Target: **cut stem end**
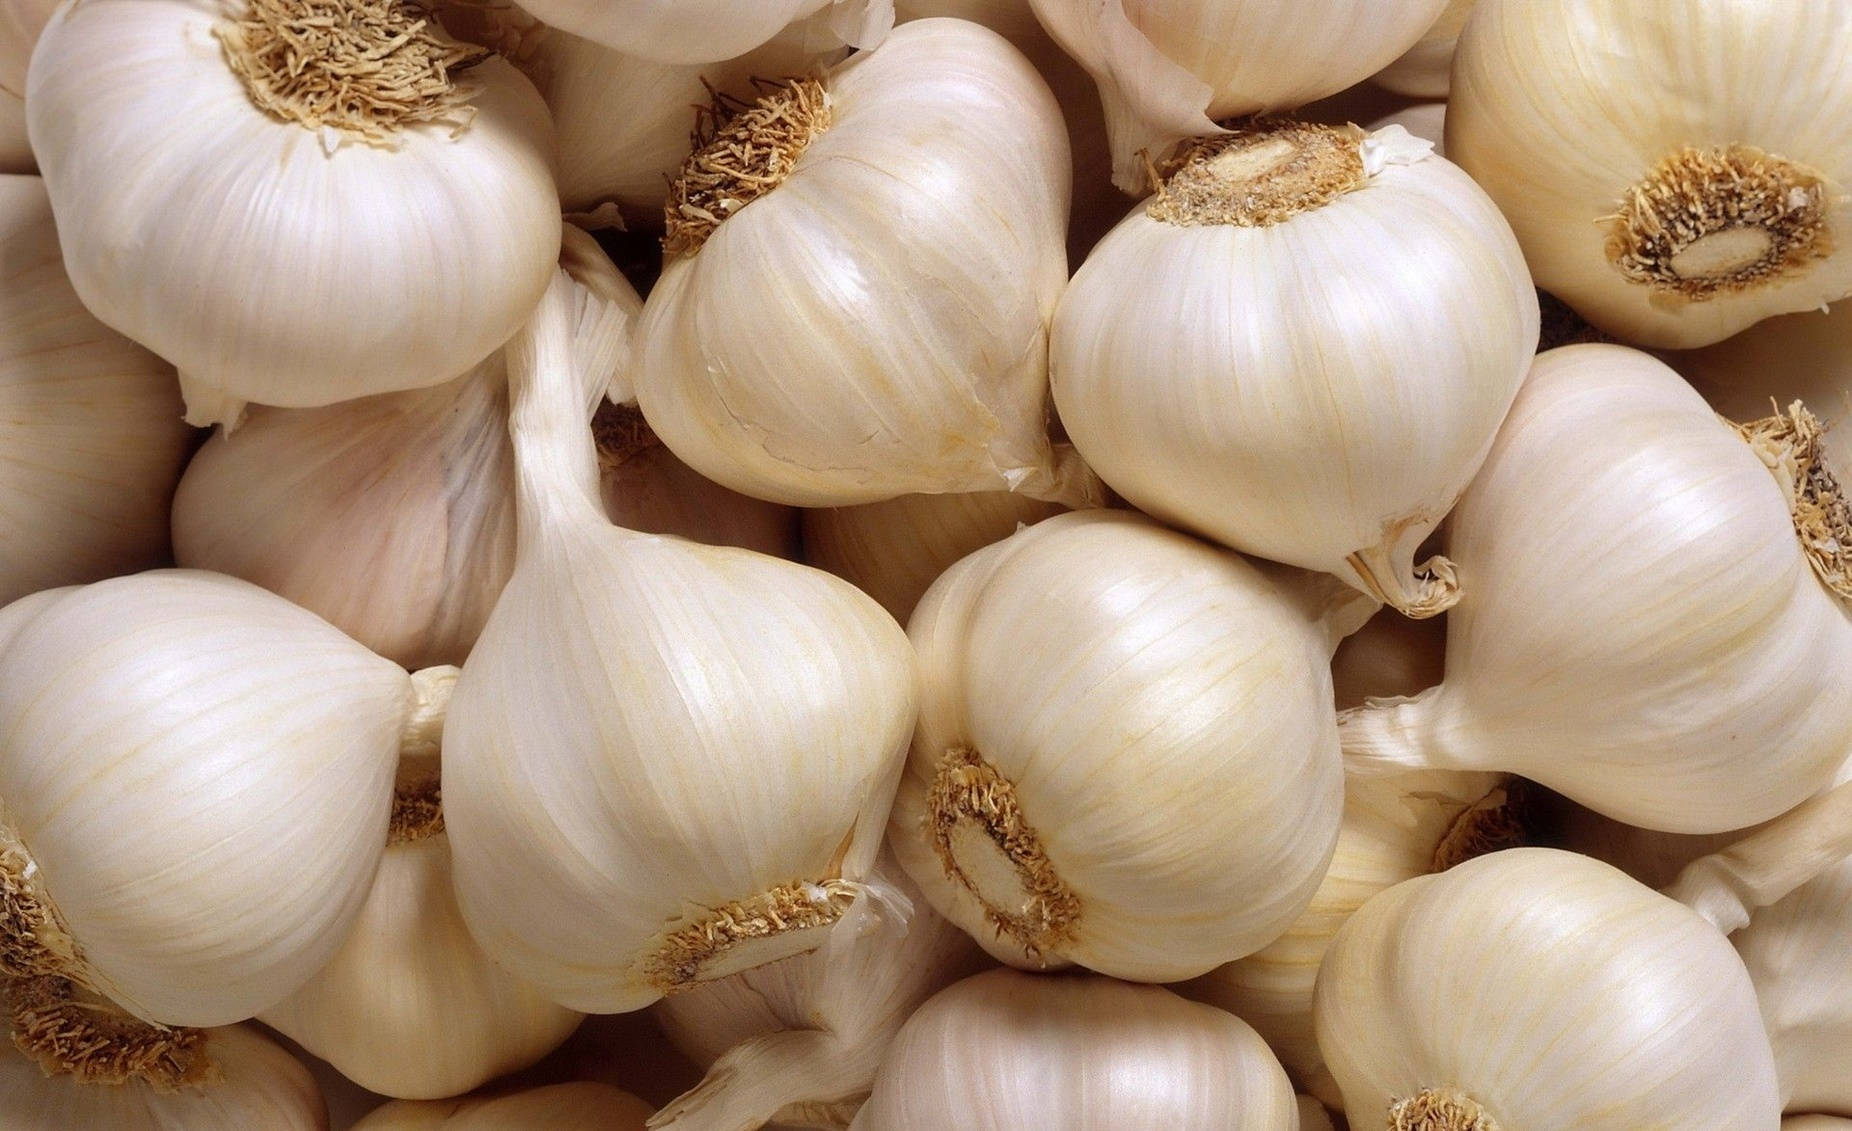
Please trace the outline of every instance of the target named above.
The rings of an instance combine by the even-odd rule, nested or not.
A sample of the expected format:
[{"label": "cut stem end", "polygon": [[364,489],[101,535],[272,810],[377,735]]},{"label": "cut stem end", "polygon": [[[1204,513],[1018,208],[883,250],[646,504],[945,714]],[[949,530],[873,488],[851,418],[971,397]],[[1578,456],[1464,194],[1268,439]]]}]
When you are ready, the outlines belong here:
[{"label": "cut stem end", "polygon": [[82,966],[76,944],[58,912],[38,883],[38,866],[10,824],[0,823],[0,976],[22,979],[74,976]]},{"label": "cut stem end", "polygon": [[1501,1131],[1499,1124],[1473,1099],[1455,1090],[1423,1088],[1414,1095],[1394,1102],[1389,1110],[1388,1131]]},{"label": "cut stem end", "polygon": [[1180,226],[1233,225],[1243,227],[1269,227],[1325,205],[1368,181],[1361,146],[1365,134],[1355,126],[1338,127],[1280,120],[1250,127],[1232,133],[1193,140],[1163,166],[1151,169],[1155,195],[1145,208],[1149,218]]},{"label": "cut stem end", "polygon": [[696,254],[724,220],[781,185],[808,146],[831,125],[830,99],[821,81],[813,78],[791,78],[780,80],[756,80],[764,93],[753,105],[715,91],[711,105],[699,109],[692,141],[693,150],[672,185],[665,208],[664,252],[670,257]]},{"label": "cut stem end", "polygon": [[795,881],[713,909],[696,921],[668,932],[643,967],[648,983],[664,994],[679,992],[702,982],[719,979],[816,949],[821,946],[863,887],[837,878],[815,882]]},{"label": "cut stem end", "polygon": [[1829,465],[1822,441],[1827,428],[1797,400],[1784,413],[1743,424],[1732,425],[1776,479],[1787,498],[1797,537],[1816,575],[1826,587],[1841,598],[1852,599],[1852,512]]}]

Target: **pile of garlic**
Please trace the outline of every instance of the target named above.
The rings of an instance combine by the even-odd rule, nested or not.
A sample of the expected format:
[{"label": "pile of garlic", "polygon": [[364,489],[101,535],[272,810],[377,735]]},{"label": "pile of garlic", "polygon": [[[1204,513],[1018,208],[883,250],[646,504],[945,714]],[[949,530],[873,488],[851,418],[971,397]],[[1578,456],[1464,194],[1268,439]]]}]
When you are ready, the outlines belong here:
[{"label": "pile of garlic", "polygon": [[1851,441],[1852,143],[1852,3],[1757,0],[14,0],[0,7],[0,1099],[4,1128],[823,1131],[1834,1131],[1852,1125],[1852,635]]}]

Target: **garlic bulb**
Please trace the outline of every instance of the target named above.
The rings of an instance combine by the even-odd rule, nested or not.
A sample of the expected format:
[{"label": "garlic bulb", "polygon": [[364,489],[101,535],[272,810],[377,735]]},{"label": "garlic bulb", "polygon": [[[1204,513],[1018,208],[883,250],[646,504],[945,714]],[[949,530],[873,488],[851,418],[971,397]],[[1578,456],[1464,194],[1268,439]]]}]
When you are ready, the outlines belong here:
[{"label": "garlic bulb", "polygon": [[0,605],[44,588],[102,579],[158,564],[168,553],[168,507],[191,441],[170,367],[96,321],[84,308],[65,277],[51,207],[37,177],[0,176],[0,372],[0,530]]},{"label": "garlic bulb", "polygon": [[574,1081],[491,1098],[467,1098],[425,1102],[399,1101],[383,1105],[354,1125],[353,1131],[575,1131],[642,1131],[652,1109],[640,1099],[609,1085]]},{"label": "garlic bulb", "polygon": [[1768,319],[1734,337],[1700,350],[1668,355],[1665,360],[1687,378],[1722,416],[1737,420],[1758,419],[1799,399],[1835,425],[1827,429],[1819,442],[1829,461],[1835,468],[1852,468],[1852,428],[1843,423],[1852,415],[1852,303],[1841,303],[1828,312],[1812,311]]},{"label": "garlic bulb", "polygon": [[1536,1131],[1631,1131],[1655,1126],[1692,1131],[1775,1131],[1781,1115],[1775,1065],[1748,974],[1724,937],[1692,911],[1596,861],[1553,849],[1519,848],[1473,859],[1439,875],[1411,879],[1373,897],[1342,928],[1319,969],[1315,1005],[1316,1034],[1353,1126],[1409,1130],[1503,1128]]},{"label": "garlic bulb", "polygon": [[903,24],[874,52],[856,56],[819,79],[792,79],[722,124],[686,164],[669,203],[668,261],[637,329],[636,400],[670,450],[705,476],[747,494],[806,507],[865,503],[905,494],[1012,489],[1055,499],[1073,486],[1058,475],[1046,431],[1046,326],[1064,284],[1069,155],[1059,109],[1029,62],[997,34],[964,21],[936,19]]},{"label": "garlic bulb", "polygon": [[1448,0],[1445,8],[1416,44],[1389,65],[1371,77],[1372,82],[1394,92],[1416,98],[1445,99],[1449,93],[1451,65],[1458,39],[1476,0]]},{"label": "garlic bulb", "polygon": [[1535,294],[1506,221],[1466,175],[1400,129],[1377,133],[1285,122],[1197,142],[1152,200],[1134,210],[1091,254],[1061,301],[1051,339],[1051,382],[1062,420],[1083,456],[1110,485],[1142,510],[1250,554],[1334,575],[1412,616],[1433,615],[1457,598],[1450,565],[1440,558],[1416,568],[1413,554],[1456,501],[1482,460],[1535,351],[1539,322]]},{"label": "garlic bulb", "polygon": [[683,1131],[754,1129],[768,1122],[802,1125],[804,1110],[846,1105],[851,1113],[870,1090],[883,1054],[907,1018],[930,996],[980,967],[979,951],[965,934],[918,903],[919,891],[888,861],[879,872],[916,906],[903,934],[891,927],[855,940],[845,952],[830,948],[783,960],[662,999],[653,1010],[670,1042],[709,1072],[701,1085],[665,1106],[650,1126]]},{"label": "garlic bulb", "polygon": [[88,0],[61,8],[40,38],[29,85],[28,125],[58,220],[72,283],[96,317],[178,365],[192,423],[234,422],[245,402],[302,407],[444,382],[463,373],[503,344],[538,300],[552,272],[560,240],[550,128],[542,99],[509,63],[444,36],[397,0]]},{"label": "garlic bulb", "polygon": [[0,969],[14,976],[60,976],[100,993],[144,1020],[173,1025],[220,1025],[250,1017],[290,993],[328,960],[359,913],[382,850],[401,728],[414,699],[412,682],[401,668],[374,655],[306,611],[243,581],[197,571],[153,572],[30,596],[0,611],[0,799]]},{"label": "garlic bulb", "polygon": [[593,449],[580,415],[601,393],[624,340],[613,310],[574,293],[562,275],[510,349],[518,528],[516,567],[456,687],[445,729],[444,802],[459,904],[473,936],[494,960],[571,1008],[595,1013],[635,1010],[672,991],[816,948],[839,923],[858,931],[877,892],[867,882],[916,710],[912,659],[903,634],[872,600],[828,574],[755,553],[624,531],[599,514]]},{"label": "garlic bulb", "polygon": [[245,1026],[205,1030],[185,1035],[183,1048],[166,1050],[162,1055],[187,1061],[203,1079],[164,1090],[142,1080],[111,1084],[87,1084],[68,1074],[49,1076],[7,1041],[0,1041],[0,1122],[10,1131],[68,1131],[81,1128],[137,1131],[326,1131],[328,1122],[321,1095],[307,1069],[275,1043]]},{"label": "garlic bulb", "polygon": [[528,0],[523,6],[545,23],[634,57],[672,64],[699,64],[737,58],[772,40],[783,29],[803,17],[819,13],[834,45],[846,44],[867,49],[877,46],[893,23],[893,0]]},{"label": "garlic bulb", "polygon": [[1852,7],[1839,3],[1795,5],[1774,0],[1694,0],[1672,5],[1618,0],[1482,0],[1459,42],[1448,119],[1448,154],[1480,182],[1512,221],[1539,286],[1562,298],[1591,323],[1624,341],[1655,347],[1688,348],[1714,343],[1772,315],[1815,309],[1852,292],[1852,253],[1841,233],[1852,217],[1852,64],[1842,46],[1852,37]]},{"label": "garlic bulb", "polygon": [[885,1057],[871,1097],[851,1124],[854,1131],[1114,1131],[1170,1131],[1175,1128],[1216,1128],[1220,1131],[1299,1131],[1298,1104],[1283,1072],[1256,1032],[1230,1014],[1183,1000],[1160,987],[1131,985],[1096,976],[1037,976],[999,969],[969,978],[937,994],[907,1021]]},{"label": "garlic bulb", "polygon": [[1030,525],[1064,511],[1061,506],[1006,491],[907,496],[860,506],[807,510],[801,513],[806,560],[857,585],[904,625],[930,584],[956,561],[1015,532],[1022,525]]},{"label": "garlic bulb", "polygon": [[57,4],[54,0],[8,0],[0,9],[0,174],[35,173],[36,167],[28,142],[24,106],[28,62],[39,34]]},{"label": "garlic bulb", "polygon": [[739,58],[702,65],[657,62],[621,53],[599,43],[550,28],[538,38],[524,70],[533,77],[552,112],[559,149],[558,185],[565,208],[586,213],[606,202],[616,202],[629,229],[661,229],[669,184],[688,155],[695,107],[709,102],[708,88],[748,102],[757,95],[754,78],[806,73],[819,63],[833,62],[840,52],[818,53],[808,39],[794,32],[781,35]]},{"label": "garlic bulb", "polygon": [[1852,1048],[1852,970],[1844,959],[1852,950],[1852,860],[1846,860],[1773,905],[1756,911],[1747,926],[1732,937],[1753,981],[1774,1050],[1786,1110],[1833,1112],[1852,1116],[1852,1078],[1846,1071],[1847,1050]]},{"label": "garlic bulb", "polygon": [[1097,510],[1054,517],[960,561],[931,587],[909,623],[925,686],[921,717],[890,825],[892,850],[934,906],[1002,961],[1031,968],[1073,963],[1117,977],[1145,981],[1179,981],[1256,950],[1280,935],[1307,904],[1331,856],[1342,803],[1342,780],[1334,746],[1326,632],[1276,585],[1239,558],[1124,511]]},{"label": "garlic bulb", "polygon": [[583,1016],[548,1002],[540,993],[494,965],[472,941],[456,907],[440,790],[439,742],[456,668],[427,669],[413,677],[423,698],[403,740],[387,845],[364,908],[337,954],[304,985],[258,1017],[371,1092],[411,1099],[452,1097],[539,1060],[573,1033]]},{"label": "garlic bulb", "polygon": [[1342,90],[1384,68],[1416,43],[1444,9],[1449,0],[1268,0],[1235,4],[1219,0],[1030,0],[1051,37],[1095,76],[1114,155],[1115,182],[1125,191],[1138,194],[1148,186],[1141,150],[1157,161],[1178,141],[1219,131],[1218,121],[1262,112],[1291,109]]},{"label": "garlic bulb", "polygon": [[1433,143],[1436,155],[1445,156],[1444,133],[1446,102],[1420,102],[1388,114],[1373,122],[1368,128],[1373,132],[1381,130],[1393,125],[1400,125],[1415,137]]},{"label": "garlic bulb", "polygon": [[1671,832],[1722,832],[1772,818],[1827,785],[1852,739],[1852,634],[1837,598],[1813,575],[1772,466],[1802,485],[1812,485],[1802,437],[1771,432],[1746,443],[1664,364],[1620,346],[1583,345],[1551,351],[1538,359],[1484,467],[1453,515],[1448,548],[1466,582],[1464,598],[1449,616],[1445,681],[1412,699],[1376,700],[1339,721],[1348,770],[1375,774],[1419,767],[1516,771],[1613,818]]}]

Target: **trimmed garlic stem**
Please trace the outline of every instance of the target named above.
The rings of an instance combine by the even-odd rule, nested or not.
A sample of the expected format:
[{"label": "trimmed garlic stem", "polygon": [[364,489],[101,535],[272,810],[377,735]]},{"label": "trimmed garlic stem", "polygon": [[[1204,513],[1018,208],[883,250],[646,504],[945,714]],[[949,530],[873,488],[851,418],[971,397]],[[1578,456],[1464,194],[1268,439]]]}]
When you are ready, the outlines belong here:
[{"label": "trimmed garlic stem", "polygon": [[661,993],[673,993],[699,982],[719,979],[816,949],[826,942],[832,929],[865,886],[835,878],[814,881],[797,881],[715,908],[697,920],[664,935],[645,964],[646,977]]},{"label": "trimmed garlic stem", "polygon": [[1824,871],[1852,856],[1852,780],[1815,796],[1726,849],[1692,862],[1663,893],[1687,906],[1728,934],[1747,926],[1754,911],[1780,901]]},{"label": "trimmed garlic stem", "polygon": [[1450,1088],[1423,1088],[1413,1096],[1395,1101],[1389,1112],[1388,1131],[1501,1131],[1499,1124],[1472,1098]]},{"label": "trimmed garlic stem", "polygon": [[430,20],[414,17],[400,0],[247,0],[243,16],[221,20],[213,29],[228,67],[240,78],[254,105],[280,120],[390,149],[401,129],[416,123],[440,122],[466,128],[474,114],[467,104],[471,91],[454,83],[452,75],[490,57],[486,50],[439,35]]},{"label": "trimmed garlic stem", "polygon": [[700,109],[695,134],[695,151],[687,158],[665,204],[664,252],[670,257],[696,254],[727,217],[781,185],[811,142],[831,125],[830,97],[819,79],[799,77],[764,83],[766,91],[755,104],[750,105],[717,92],[710,107]]},{"label": "trimmed garlic stem", "polygon": [[145,1084],[158,1093],[171,1093],[184,1087],[214,1084],[220,1079],[217,1068],[205,1054],[205,1030],[154,1025],[132,1017],[66,979],[57,977],[12,978],[3,986],[14,1045],[40,1066],[47,1076],[68,1075],[83,1085]]}]

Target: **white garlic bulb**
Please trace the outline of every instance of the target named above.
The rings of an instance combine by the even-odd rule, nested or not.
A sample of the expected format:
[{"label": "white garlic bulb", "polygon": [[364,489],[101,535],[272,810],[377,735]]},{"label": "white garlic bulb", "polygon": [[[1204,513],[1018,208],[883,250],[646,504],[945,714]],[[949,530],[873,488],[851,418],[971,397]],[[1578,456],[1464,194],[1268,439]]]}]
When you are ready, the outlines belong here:
[{"label": "white garlic bulb", "polygon": [[29,82],[28,116],[33,145],[58,217],[71,282],[96,317],[177,365],[193,423],[234,422],[244,402],[307,407],[442,382],[464,373],[508,340],[546,287],[560,246],[551,134],[543,101],[511,64],[444,36],[397,0],[88,0],[62,9],[41,35]]},{"label": "white garlic bulb", "polygon": [[929,996],[980,968],[981,953],[966,935],[922,905],[918,891],[892,863],[884,860],[880,871],[915,907],[904,928],[888,927],[854,940],[846,949],[828,947],[693,988],[663,999],[652,1010],[673,1045],[709,1071],[701,1085],[666,1105],[650,1122],[666,1131],[735,1131],[768,1123],[800,1124],[806,1111],[845,1107],[852,1113],[869,1091],[884,1053],[901,1026]]},{"label": "white garlic bulb", "polygon": [[1832,424],[1820,439],[1821,446],[1833,468],[1852,468],[1852,427],[1845,423],[1852,414],[1852,302],[1836,304],[1828,312],[1812,311],[1768,319],[1733,337],[1703,349],[1666,355],[1664,359],[1687,378],[1722,416],[1735,420],[1758,419],[1800,400]]},{"label": "white garlic bulb", "polygon": [[411,1099],[452,1097],[539,1060],[571,1035],[583,1016],[549,1002],[536,990],[494,965],[472,941],[457,909],[451,881],[450,850],[444,830],[438,747],[456,668],[422,670],[413,677],[422,698],[403,740],[387,845],[362,912],[334,957],[293,994],[262,1012],[258,1018],[331,1064],[350,1080],[379,1094]]},{"label": "white garlic bulb", "polygon": [[1257,1033],[1232,1015],[1179,998],[1163,988],[1127,984],[1096,976],[1040,976],[999,969],[969,978],[933,996],[902,1028],[883,1063],[871,1096],[852,1124],[853,1131],[1165,1131],[1177,1128],[1216,1128],[1220,1131],[1299,1131],[1298,1104],[1284,1073]]},{"label": "white garlic bulb", "polygon": [[[547,24],[638,58],[673,64],[699,64],[737,58],[766,43],[800,18],[820,13],[819,30],[827,29],[833,46],[843,44],[864,48],[876,48],[893,23],[893,0],[528,0],[523,6]],[[814,45],[821,50],[824,41],[819,36]]]},{"label": "white garlic bulb", "polygon": [[57,5],[53,0],[8,0],[0,9],[0,174],[27,174],[37,172],[28,141],[24,104],[28,63],[39,33]]},{"label": "white garlic bulb", "polygon": [[0,530],[0,605],[45,588],[119,575],[161,563],[168,553],[168,507],[191,441],[171,367],[96,321],[83,307],[65,275],[51,208],[38,177],[0,176],[0,373]]},{"label": "white garlic bulb", "polygon": [[1116,182],[1125,192],[1140,193],[1148,186],[1141,150],[1160,161],[1177,141],[1219,131],[1218,121],[1261,112],[1291,109],[1343,90],[1380,70],[1418,42],[1449,0],[1268,0],[1230,4],[1224,0],[1030,0],[1045,29],[1096,78],[1110,136]]},{"label": "white garlic bulb", "polygon": [[1633,1131],[1654,1126],[1689,1131],[1775,1131],[1781,1114],[1775,1064],[1748,975],[1727,941],[1704,918],[1599,862],[1553,849],[1519,848],[1473,859],[1442,874],[1408,880],[1372,898],[1341,929],[1318,973],[1315,1012],[1317,1036],[1353,1126],[1416,1131],[1521,1127],[1527,1131]]},{"label": "white garlic bulb", "polygon": [[1458,597],[1444,558],[1416,567],[1413,556],[1476,472],[1534,354],[1540,324],[1535,294],[1508,224],[1470,178],[1399,128],[1365,136],[1359,130],[1286,122],[1199,141],[1154,197],[1134,210],[1091,254],[1061,301],[1051,339],[1051,384],[1060,415],[1079,451],[1105,481],[1143,511],[1251,554],[1339,577],[1411,616],[1433,615]]},{"label": "white garlic bulb", "polygon": [[1054,517],[964,559],[934,583],[909,622],[924,687],[919,726],[893,813],[889,839],[899,860],[936,908],[1002,961],[1031,968],[1072,963],[1127,980],[1174,981],[1201,974],[1278,938],[1307,904],[1331,856],[1342,803],[1342,779],[1334,745],[1326,631],[1280,588],[1243,560],[1125,511],[1095,510]]},{"label": "white garlic bulb", "polygon": [[1771,906],[1755,911],[1747,926],[1731,937],[1753,980],[1774,1051],[1785,1108],[1790,1111],[1825,1111],[1852,1114],[1852,1075],[1847,1072],[1847,1051],[1852,1048],[1852,966],[1844,960],[1852,951],[1852,861],[1847,859]]},{"label": "white garlic bulb", "polygon": [[321,1094],[307,1069],[277,1044],[249,1028],[237,1025],[186,1034],[183,1051],[166,1050],[165,1056],[185,1059],[203,1079],[177,1087],[158,1087],[142,1079],[112,1084],[85,1083],[69,1075],[49,1075],[6,1041],[0,1041],[0,1123],[10,1131],[71,1131],[76,1128],[126,1131],[326,1131],[328,1121]]},{"label": "white garlic bulb", "polygon": [[575,1082],[536,1088],[499,1097],[467,1098],[423,1102],[399,1101],[383,1105],[355,1124],[352,1131],[642,1131],[652,1108],[636,1097],[606,1084]]},{"label": "white garlic bulb", "polygon": [[904,625],[928,587],[951,565],[967,555],[1013,534],[1020,525],[1030,525],[1064,511],[1062,506],[1007,491],[908,496],[857,506],[802,511],[803,541],[807,561],[857,585]]},{"label": "white garlic bulb", "polygon": [[219,1025],[248,1018],[288,994],[327,962],[358,915],[383,847],[401,729],[414,700],[411,678],[313,615],[248,583],[200,571],[154,572],[31,596],[0,611],[0,896],[7,922],[0,962],[8,974],[60,976],[100,993],[143,1020],[174,1025]]},{"label": "white garlic bulb", "polygon": [[1459,568],[1465,596],[1449,615],[1445,680],[1414,698],[1375,701],[1340,718],[1347,770],[1376,773],[1418,768],[1495,769],[1520,773],[1610,817],[1669,832],[1721,832],[1768,820],[1828,785],[1852,738],[1852,634],[1845,610],[1810,568],[1781,487],[1756,450],[1778,468],[1800,459],[1801,437],[1762,436],[1753,448],[1667,367],[1649,356],[1617,346],[1583,345],[1553,350],[1539,357],[1484,467],[1452,517],[1448,548]]},{"label": "white garlic bulb", "polygon": [[1475,0],[1448,0],[1444,10],[1416,43],[1392,63],[1371,77],[1372,82],[1394,92],[1417,98],[1444,99],[1449,93],[1451,65],[1458,39],[1471,13]]},{"label": "white garlic bulb", "polygon": [[668,261],[637,329],[636,400],[667,446],[703,475],[748,495],[805,506],[861,504],[905,494],[1012,489],[1055,499],[1073,486],[1059,476],[1046,432],[1046,326],[1065,282],[1069,155],[1059,108],[1029,61],[995,33],[963,21],[934,18],[901,25],[876,51],[856,56],[819,79],[790,80],[727,122],[686,164],[668,205]]},{"label": "white garlic bulb", "polygon": [[1447,123],[1449,155],[1474,176],[1511,219],[1539,286],[1564,300],[1592,324],[1628,343],[1687,349],[1719,341],[1769,316],[1812,309],[1852,293],[1852,251],[1839,236],[1852,218],[1852,63],[1842,45],[1852,39],[1852,7],[1838,3],[1796,5],[1778,0],[1693,0],[1672,4],[1617,0],[1481,0],[1459,42]]},{"label": "white garlic bulb", "polygon": [[916,710],[912,657],[900,629],[872,600],[828,574],[748,551],[711,547],[612,527],[598,509],[595,458],[581,413],[604,389],[613,357],[623,349],[621,322],[560,277],[510,348],[518,527],[516,567],[456,687],[445,729],[444,801],[459,903],[472,934],[493,959],[571,1009],[609,1013],[641,1008],[670,991],[816,948],[838,924],[860,930],[875,890],[867,883]]}]

